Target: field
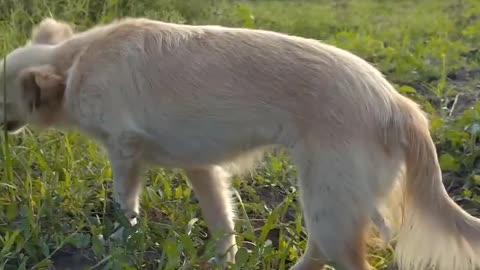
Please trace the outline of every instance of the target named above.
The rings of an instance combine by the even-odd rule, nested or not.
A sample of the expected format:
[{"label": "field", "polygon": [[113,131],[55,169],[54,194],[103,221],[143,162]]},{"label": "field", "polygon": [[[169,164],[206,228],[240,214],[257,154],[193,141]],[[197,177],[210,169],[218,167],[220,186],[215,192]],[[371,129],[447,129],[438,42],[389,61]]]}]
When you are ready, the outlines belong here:
[{"label": "field", "polygon": [[[480,102],[480,0],[433,0],[413,1],[373,0],[259,1],[185,0],[42,0],[2,0],[0,6],[0,41],[2,56],[12,49],[25,43],[30,34],[31,27],[47,15],[74,23],[78,31],[124,16],[141,16],[168,21],[193,24],[216,24],[267,29],[318,39],[351,51],[369,61],[381,70],[400,92],[419,102],[430,116],[432,131],[444,174],[445,184],[451,196],[470,213],[480,217]],[[43,131],[29,129],[15,137],[3,134],[1,138],[0,167],[0,269],[197,269],[213,255],[214,242],[210,240],[195,197],[180,170],[167,170],[158,166],[145,173],[146,187],[143,192],[140,223],[132,237],[123,245],[104,247],[95,236],[103,233],[110,234],[117,214],[112,211],[111,192],[112,188],[111,169],[100,146],[79,132],[64,133],[54,130]],[[238,269],[288,269],[304,251],[305,235],[296,192],[296,173],[287,153],[281,152],[267,156],[250,177],[234,177],[233,184],[236,194],[238,243],[241,247],[237,256]],[[376,269],[393,269],[391,249],[379,250],[372,247],[369,260]]]}]

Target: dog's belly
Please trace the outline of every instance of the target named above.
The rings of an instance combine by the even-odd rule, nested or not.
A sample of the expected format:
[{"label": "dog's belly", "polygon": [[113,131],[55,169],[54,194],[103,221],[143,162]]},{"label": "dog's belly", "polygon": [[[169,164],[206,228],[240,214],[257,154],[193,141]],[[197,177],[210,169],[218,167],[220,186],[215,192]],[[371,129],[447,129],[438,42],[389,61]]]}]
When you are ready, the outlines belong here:
[{"label": "dog's belly", "polygon": [[161,166],[170,167],[175,167],[190,168],[206,166],[216,164],[233,159],[243,152],[237,149],[227,148],[211,148],[200,146],[203,142],[190,143],[190,148],[183,146],[175,148],[162,143],[158,143],[151,145],[145,149],[144,154],[145,159],[150,163],[153,163]]},{"label": "dog's belly", "polygon": [[149,130],[143,138],[144,152],[146,160],[163,166],[176,167],[195,167],[216,164],[234,159],[243,154],[256,148],[269,145],[282,143],[278,140],[282,135],[283,127],[273,127],[269,126],[255,127],[229,127],[228,125],[224,127],[215,126],[212,122],[210,128],[188,125],[172,127],[168,130]]}]

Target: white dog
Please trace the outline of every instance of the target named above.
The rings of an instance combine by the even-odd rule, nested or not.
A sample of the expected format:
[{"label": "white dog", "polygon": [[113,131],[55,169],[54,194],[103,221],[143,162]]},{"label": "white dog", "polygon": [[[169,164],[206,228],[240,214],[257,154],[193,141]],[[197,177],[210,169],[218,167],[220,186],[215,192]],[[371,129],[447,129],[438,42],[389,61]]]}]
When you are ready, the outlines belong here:
[{"label": "white dog", "polygon": [[113,169],[115,198],[134,224],[138,213],[140,186],[139,175],[148,164],[185,168],[210,230],[226,233],[218,243],[218,254],[226,254],[225,261],[234,262],[235,246],[233,214],[226,168],[242,169],[257,152],[268,146],[276,145],[290,150],[299,173],[299,194],[309,237],[305,254],[291,269],[319,269],[330,261],[347,270],[370,269],[365,257],[367,225],[371,218],[389,220],[388,228],[397,234],[396,257],[401,269],[473,270],[480,266],[480,221],[463,210],[450,199],[444,187],[435,147],[430,136],[427,118],[414,102],[396,92],[380,72],[363,60],[346,51],[313,40],[267,31],[229,28],[216,26],[192,26],[129,18],[74,34],[66,24],[48,18],[38,26],[29,44],[10,53],[6,58],[6,70],[0,65],[0,85],[6,84],[7,102],[2,104],[0,118],[8,131],[14,132],[29,124],[41,127],[77,128],[89,134],[106,148]]}]

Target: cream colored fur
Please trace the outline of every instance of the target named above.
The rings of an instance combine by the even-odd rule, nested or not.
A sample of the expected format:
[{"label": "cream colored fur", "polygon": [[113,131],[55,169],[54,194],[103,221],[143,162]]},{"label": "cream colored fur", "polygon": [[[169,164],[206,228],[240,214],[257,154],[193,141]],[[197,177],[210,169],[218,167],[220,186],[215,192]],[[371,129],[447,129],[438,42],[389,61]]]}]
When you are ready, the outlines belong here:
[{"label": "cream colored fur", "polygon": [[[266,31],[209,26],[180,25],[143,19],[124,19],[79,33],[65,35],[65,24],[51,20],[41,24],[34,33],[31,43],[10,53],[7,57],[6,78],[0,71],[0,84],[7,83],[7,104],[2,104],[1,120],[7,111],[5,127],[13,133],[27,124],[44,127],[77,128],[90,135],[106,147],[113,169],[115,198],[132,222],[136,223],[141,189],[139,177],[145,166],[154,164],[185,169],[210,230],[227,234],[218,241],[218,254],[226,253],[225,261],[234,262],[235,246],[233,212],[226,168],[233,168],[239,173],[252,156],[266,147],[279,146],[289,150],[298,169],[299,194],[309,238],[305,254],[291,270],[320,269],[324,263],[331,262],[347,270],[364,270],[369,268],[365,258],[366,229],[372,218],[384,237],[397,239],[397,260],[402,270],[436,269],[441,270],[472,270],[480,267],[480,222],[460,208],[450,199],[443,185],[435,148],[429,133],[427,118],[415,103],[397,93],[380,72],[363,60],[346,51],[313,40]],[[45,41],[43,31],[54,33]],[[51,25],[64,30],[51,32]]]},{"label": "cream colored fur", "polygon": [[32,33],[34,40],[27,43],[27,45],[31,45],[32,43],[41,44],[48,44],[53,45],[61,42],[73,36],[74,31],[70,25],[65,22],[61,21],[54,20],[53,18],[46,18],[37,26],[33,28]]}]

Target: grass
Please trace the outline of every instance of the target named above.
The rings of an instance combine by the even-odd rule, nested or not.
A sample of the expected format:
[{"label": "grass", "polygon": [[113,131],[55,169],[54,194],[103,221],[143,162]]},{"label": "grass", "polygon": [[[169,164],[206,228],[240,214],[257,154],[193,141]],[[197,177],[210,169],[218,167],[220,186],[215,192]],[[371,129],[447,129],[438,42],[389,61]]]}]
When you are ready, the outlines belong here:
[{"label": "grass", "polygon": [[[480,85],[480,2],[473,0],[376,1],[372,0],[350,1],[279,1],[157,0],[134,1],[130,0],[28,0],[22,1],[4,0],[0,8],[0,41],[4,54],[28,40],[31,26],[47,15],[75,23],[79,30],[123,16],[141,16],[168,21],[196,24],[205,23],[268,29],[319,39],[349,50],[368,60],[382,71],[400,92],[419,102],[430,115],[432,132],[436,143],[447,188],[451,196],[468,211],[475,215],[480,216],[480,154],[478,140],[480,129],[480,104],[478,100]],[[76,132],[64,133],[53,130],[43,132],[29,130],[16,137],[3,135],[1,144],[0,189],[0,269],[129,269],[197,269],[213,255],[213,242],[208,235],[199,207],[182,171],[153,168],[145,174],[146,187],[142,196],[141,219],[137,230],[124,245],[104,247],[95,236],[101,233],[110,234],[118,214],[112,211],[111,191],[112,177],[110,166],[103,152],[94,141]],[[240,247],[237,259],[241,269],[287,269],[299,258],[305,247],[305,235],[295,187],[296,173],[286,154],[268,156],[251,177],[233,178],[233,185],[239,196],[237,228]],[[387,269],[393,259],[390,251],[372,250],[369,261],[377,269]]]}]

